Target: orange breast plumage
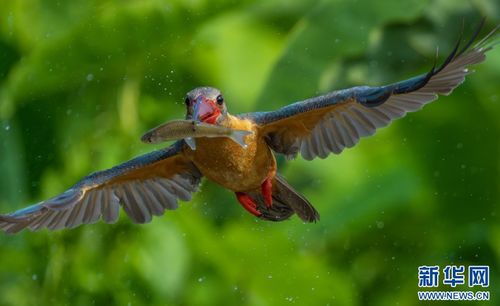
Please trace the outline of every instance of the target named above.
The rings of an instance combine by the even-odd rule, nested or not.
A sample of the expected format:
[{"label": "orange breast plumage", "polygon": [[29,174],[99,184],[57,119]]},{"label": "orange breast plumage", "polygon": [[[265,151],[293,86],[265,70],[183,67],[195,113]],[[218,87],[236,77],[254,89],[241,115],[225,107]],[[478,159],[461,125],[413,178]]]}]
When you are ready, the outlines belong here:
[{"label": "orange breast plumage", "polygon": [[187,148],[186,155],[190,157],[201,173],[209,179],[233,191],[247,191],[259,188],[261,184],[270,173],[274,174],[276,170],[276,162],[274,156],[264,140],[258,134],[258,128],[250,120],[242,120],[229,115],[228,121],[223,124],[234,129],[253,131],[253,134],[247,135],[245,139],[248,148],[243,148],[232,140],[227,138],[196,138],[196,150],[191,150]]}]

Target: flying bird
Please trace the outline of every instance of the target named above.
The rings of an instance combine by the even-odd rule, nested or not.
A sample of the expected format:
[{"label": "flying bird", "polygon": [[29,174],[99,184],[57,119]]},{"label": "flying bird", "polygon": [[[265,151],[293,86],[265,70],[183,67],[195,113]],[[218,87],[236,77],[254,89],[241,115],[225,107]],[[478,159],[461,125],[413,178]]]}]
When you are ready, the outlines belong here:
[{"label": "flying bird", "polygon": [[224,97],[218,89],[210,87],[199,87],[188,92],[185,99],[187,120],[249,132],[245,137],[243,146],[227,137],[208,137],[180,139],[168,147],[137,157],[107,170],[96,172],[85,177],[62,194],[10,214],[0,215],[0,228],[8,233],[15,233],[25,228],[32,230],[73,228],[82,224],[94,223],[101,219],[108,223],[115,223],[121,206],[134,223],[145,223],[169,210],[177,208],[178,200],[189,201],[204,177],[233,192],[237,200],[249,213],[263,220],[280,221],[290,218],[294,213],[305,222],[316,222],[320,215],[307,199],[299,193],[278,173],[275,154],[282,154],[291,159],[300,154],[304,159],[325,158],[331,153],[340,154],[344,149],[355,146],[362,137],[373,135],[377,129],[387,126],[392,121],[420,109],[441,95],[447,95],[464,81],[464,77],[469,73],[468,67],[481,62],[485,59],[485,53],[493,48],[493,38],[498,26],[483,39],[474,44],[484,20],[469,41],[462,47],[460,39],[450,54],[440,66],[435,65],[427,73],[389,85],[375,87],[361,86],[335,91],[288,105],[275,111],[249,113],[236,115],[230,114]]}]

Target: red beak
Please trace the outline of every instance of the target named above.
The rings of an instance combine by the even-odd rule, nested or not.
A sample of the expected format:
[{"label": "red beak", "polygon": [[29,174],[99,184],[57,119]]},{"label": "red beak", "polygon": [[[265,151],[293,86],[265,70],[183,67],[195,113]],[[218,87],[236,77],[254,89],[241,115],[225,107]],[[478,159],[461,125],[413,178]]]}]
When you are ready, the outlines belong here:
[{"label": "red beak", "polygon": [[215,124],[217,119],[221,113],[219,109],[213,100],[205,98],[205,97],[200,95],[196,98],[195,103],[193,117],[194,120],[210,124]]}]

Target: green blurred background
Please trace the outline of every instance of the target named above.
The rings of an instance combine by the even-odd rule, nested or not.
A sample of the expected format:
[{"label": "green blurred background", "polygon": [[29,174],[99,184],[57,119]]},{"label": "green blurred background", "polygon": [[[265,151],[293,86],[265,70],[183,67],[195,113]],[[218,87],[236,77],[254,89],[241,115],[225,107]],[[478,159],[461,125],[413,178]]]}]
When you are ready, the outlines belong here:
[{"label": "green blurred background", "polygon": [[[134,225],[123,215],[115,226],[101,223],[63,231],[24,232],[12,237],[0,233],[0,305],[417,305],[417,269],[419,265],[479,264],[491,266],[491,305],[500,305],[500,228],[498,213],[500,190],[500,52],[498,47],[454,93],[395,123],[338,156],[312,162],[279,160],[281,173],[320,210],[321,222],[304,225],[297,217],[281,223],[260,222],[242,210],[231,193],[207,181],[192,201],[146,225]],[[62,192],[87,173],[106,168],[156,148],[141,143],[138,138],[146,130],[162,122],[184,116],[183,96],[193,87],[210,84],[223,90],[232,113],[275,109],[285,104],[335,89],[363,84],[376,85],[401,80],[430,69],[438,45],[441,61],[452,48],[465,21],[464,32],[470,35],[482,15],[488,18],[483,34],[500,22],[500,4],[494,0],[458,1],[453,0],[303,1],[231,1],[221,0],[159,1],[87,1],[0,0],[0,212],[5,213]]]}]

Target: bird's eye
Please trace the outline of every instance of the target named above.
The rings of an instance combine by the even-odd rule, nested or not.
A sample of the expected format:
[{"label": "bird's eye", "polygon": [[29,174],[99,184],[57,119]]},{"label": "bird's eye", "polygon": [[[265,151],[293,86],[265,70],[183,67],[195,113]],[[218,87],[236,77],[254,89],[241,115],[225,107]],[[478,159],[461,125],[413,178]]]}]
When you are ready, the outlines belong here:
[{"label": "bird's eye", "polygon": [[223,99],[222,95],[218,95],[216,99],[218,105],[222,105],[224,103],[224,99]]},{"label": "bird's eye", "polygon": [[186,106],[189,106],[190,104],[190,100],[188,96],[187,98],[186,96],[185,101]]}]

